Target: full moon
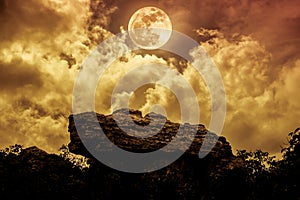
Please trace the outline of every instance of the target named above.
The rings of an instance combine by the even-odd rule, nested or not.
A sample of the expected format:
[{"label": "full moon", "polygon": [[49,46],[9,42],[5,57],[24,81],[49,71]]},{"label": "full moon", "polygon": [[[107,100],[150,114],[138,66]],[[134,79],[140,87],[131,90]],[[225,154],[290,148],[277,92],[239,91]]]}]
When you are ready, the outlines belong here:
[{"label": "full moon", "polygon": [[165,12],[158,8],[154,7],[145,7],[136,11],[131,17],[128,26],[129,35],[131,39],[138,47],[149,50],[157,49],[167,43],[171,35],[172,31],[172,24],[169,17]]}]

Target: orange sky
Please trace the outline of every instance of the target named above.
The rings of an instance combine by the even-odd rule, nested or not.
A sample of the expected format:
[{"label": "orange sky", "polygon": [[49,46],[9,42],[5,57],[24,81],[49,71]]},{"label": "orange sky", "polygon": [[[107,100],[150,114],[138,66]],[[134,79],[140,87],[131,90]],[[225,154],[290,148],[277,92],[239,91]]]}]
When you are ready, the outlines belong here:
[{"label": "orange sky", "polygon": [[[63,143],[68,143],[67,118],[72,111],[71,106],[73,85],[82,62],[96,46],[106,38],[120,31],[120,25],[126,28],[130,17],[138,8],[151,5],[161,8],[169,15],[175,30],[185,33],[200,43],[211,56],[220,70],[226,90],[227,112],[223,133],[235,149],[260,149],[278,154],[281,145],[285,144],[287,133],[300,126],[300,97],[299,93],[300,67],[299,35],[300,29],[300,1],[272,1],[250,0],[246,1],[230,0],[226,1],[212,0],[169,0],[159,1],[117,0],[113,1],[65,0],[30,0],[26,1],[8,0],[0,0],[0,94],[0,147],[18,143],[27,146],[35,145],[54,153]],[[116,61],[111,71],[106,74],[97,94],[97,111],[107,113],[111,110],[104,105],[109,99],[109,93],[118,79],[126,72],[120,69],[148,61],[159,62],[178,68],[178,57],[155,55],[128,55],[128,62]],[[188,79],[198,95],[201,108],[201,122],[207,126],[209,119],[209,98],[203,82],[200,77],[194,76],[193,69],[188,66],[180,66],[184,68],[183,75]],[[167,90],[159,101],[152,96],[162,93],[161,88],[147,90],[149,103],[157,101],[166,106],[172,107]]]}]

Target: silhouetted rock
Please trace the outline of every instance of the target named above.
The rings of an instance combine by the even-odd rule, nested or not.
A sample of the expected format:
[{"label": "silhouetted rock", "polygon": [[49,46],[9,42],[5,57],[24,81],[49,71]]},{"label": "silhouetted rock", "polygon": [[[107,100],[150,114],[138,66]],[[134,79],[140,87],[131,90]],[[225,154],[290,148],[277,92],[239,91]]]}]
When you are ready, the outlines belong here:
[{"label": "silhouetted rock", "polygon": [[[174,145],[166,149],[167,153],[171,153],[174,151],[185,151],[181,147],[181,143],[188,137],[192,137],[191,131],[196,130],[196,135],[189,149],[177,160],[168,166],[159,170],[148,173],[136,174],[130,174],[112,169],[97,161],[87,150],[82,143],[82,139],[89,141],[97,141],[96,144],[102,144],[98,137],[100,127],[94,125],[99,123],[104,133],[112,143],[109,145],[116,145],[125,150],[133,152],[150,152],[161,148],[169,144],[175,136],[178,131],[180,124],[169,121],[164,116],[152,113],[142,117],[141,112],[132,110],[129,111],[130,118],[128,118],[128,110],[117,110],[113,115],[107,115],[97,114],[93,112],[83,113],[76,115],[76,127],[74,121],[74,116],[70,114],[69,121],[70,142],[69,147],[70,151],[90,158],[91,166],[89,172],[89,181],[96,184],[90,185],[96,192],[97,188],[103,188],[96,195],[106,199],[119,196],[130,198],[137,197],[137,199],[167,199],[171,198],[178,199],[210,199],[211,197],[209,185],[210,181],[222,175],[223,171],[230,170],[243,166],[242,162],[232,154],[231,147],[224,137],[218,138],[216,134],[211,133],[201,124],[196,125],[186,124],[180,125],[184,132],[183,137]],[[210,142],[214,142],[214,139],[218,139],[214,147],[205,158],[200,159],[198,154],[202,144],[207,135]],[[165,121],[162,128],[155,135],[145,138],[136,137],[132,136],[134,131],[141,131],[137,134],[143,134],[143,130],[156,131],[156,128],[161,126],[157,123]],[[126,132],[121,129],[113,118],[114,115],[118,116],[119,123],[128,130],[132,132]],[[133,120],[135,124],[142,127],[140,130],[136,126],[134,130],[126,119]],[[107,151],[111,151],[111,146],[107,145],[104,149]],[[81,139],[78,135],[77,130],[81,130]],[[148,124],[152,124],[149,129],[144,129]],[[96,180],[104,180],[101,184]]]},{"label": "silhouetted rock", "polygon": [[[105,115],[89,112],[76,115],[76,128],[73,115],[70,115],[69,120],[70,144],[68,145],[71,152],[89,157],[91,156],[82,143],[82,140],[87,141],[96,141],[102,145],[102,141],[98,139],[100,133],[99,131],[100,127],[95,125],[95,123],[99,123],[104,133],[112,143],[111,146],[106,146],[105,148],[108,152],[113,144],[121,148],[128,151],[135,152],[150,152],[161,148],[169,144],[174,138],[179,129],[179,125],[183,131],[183,135],[178,142],[168,146],[169,147],[165,150],[169,152],[178,151],[185,151],[181,144],[189,138],[193,141],[190,148],[185,152],[194,155],[198,155],[201,146],[205,137],[213,144],[216,140],[218,140],[209,154],[218,157],[233,157],[230,144],[227,142],[225,137],[218,138],[218,136],[208,131],[205,126],[200,124],[196,125],[192,125],[187,123],[181,125],[167,120],[164,116],[153,113],[149,114],[143,117],[140,111],[130,110],[128,114],[137,126],[133,127],[128,121],[128,115],[127,110],[122,109],[115,112],[114,114],[118,116],[119,121],[125,129],[131,132],[124,132],[118,125],[112,115]],[[142,136],[150,132],[152,133],[158,131],[154,136],[144,138],[142,137],[135,137],[132,135],[138,135]],[[197,133],[195,137],[190,133],[196,130]],[[78,128],[81,132],[80,138],[77,132]],[[165,121],[162,127],[159,122]],[[151,123],[151,127],[147,128],[148,123]],[[209,153],[210,149],[207,150]]]}]

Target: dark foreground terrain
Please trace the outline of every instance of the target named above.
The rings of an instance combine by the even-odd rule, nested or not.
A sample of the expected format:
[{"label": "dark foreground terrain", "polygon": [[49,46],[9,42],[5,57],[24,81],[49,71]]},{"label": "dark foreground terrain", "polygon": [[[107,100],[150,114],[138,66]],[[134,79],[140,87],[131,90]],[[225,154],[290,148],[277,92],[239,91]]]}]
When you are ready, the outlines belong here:
[{"label": "dark foreground terrain", "polygon": [[[289,144],[282,149],[283,159],[275,161],[267,152],[260,151],[250,152],[243,150],[237,152],[237,156],[233,155],[230,145],[223,136],[218,138],[213,134],[208,132],[203,125],[197,125],[197,134],[191,146],[180,158],[170,165],[157,171],[145,173],[126,173],[112,169],[97,161],[86,149],[82,144],[81,139],[97,140],[94,127],[90,126],[90,122],[94,120],[95,113],[85,113],[78,115],[81,123],[74,124],[74,115],[69,116],[69,123],[70,143],[60,149],[60,155],[50,154],[36,147],[24,148],[20,145],[16,145],[3,149],[0,153],[0,199],[142,199],[300,199],[300,128],[289,134]],[[127,134],[119,128],[111,115],[107,116],[97,114],[97,119],[107,137],[116,145],[125,150],[135,152],[147,152],[156,150],[168,144],[173,139],[180,125],[167,120],[160,132],[150,138],[137,138]],[[142,117],[140,111],[130,111],[130,116],[135,123],[143,127],[151,122],[155,126],[157,121],[164,116],[153,114],[151,120],[148,115]],[[211,152],[203,159],[198,158],[198,153],[203,141],[206,136],[219,139]],[[185,137],[189,137],[189,132],[196,125],[184,124]],[[126,115],[125,110],[120,110],[116,112],[121,118]],[[77,135],[77,128],[84,132],[84,138]],[[169,148],[168,154],[180,149],[180,140],[177,149]],[[109,151],[111,147],[104,148]]]}]

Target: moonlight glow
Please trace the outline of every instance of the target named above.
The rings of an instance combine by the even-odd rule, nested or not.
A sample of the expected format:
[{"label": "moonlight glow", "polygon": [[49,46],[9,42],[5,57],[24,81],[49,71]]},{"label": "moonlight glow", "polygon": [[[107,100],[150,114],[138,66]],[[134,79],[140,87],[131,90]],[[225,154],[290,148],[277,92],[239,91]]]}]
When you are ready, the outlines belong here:
[{"label": "moonlight glow", "polygon": [[135,44],[141,48],[150,50],[159,48],[165,44],[169,39],[171,35],[172,31],[172,24],[169,17],[165,12],[158,8],[154,7],[145,7],[136,11],[132,16],[129,22],[128,27],[129,35],[132,40]]}]

